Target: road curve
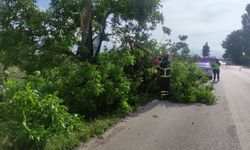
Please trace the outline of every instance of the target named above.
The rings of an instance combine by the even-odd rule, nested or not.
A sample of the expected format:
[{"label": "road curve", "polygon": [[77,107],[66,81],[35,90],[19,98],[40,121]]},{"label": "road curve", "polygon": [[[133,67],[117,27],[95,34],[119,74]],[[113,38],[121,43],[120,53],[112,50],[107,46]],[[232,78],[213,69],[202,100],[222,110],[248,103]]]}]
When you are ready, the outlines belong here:
[{"label": "road curve", "polygon": [[230,67],[222,67],[221,74],[221,81],[215,84],[215,93],[218,97],[218,105],[209,106],[200,104],[191,105],[181,104],[177,104],[165,101],[160,101],[156,100],[143,107],[116,125],[102,136],[98,138],[94,138],[77,148],[77,150],[249,150],[250,146],[248,143],[250,140],[250,71],[234,66]]}]

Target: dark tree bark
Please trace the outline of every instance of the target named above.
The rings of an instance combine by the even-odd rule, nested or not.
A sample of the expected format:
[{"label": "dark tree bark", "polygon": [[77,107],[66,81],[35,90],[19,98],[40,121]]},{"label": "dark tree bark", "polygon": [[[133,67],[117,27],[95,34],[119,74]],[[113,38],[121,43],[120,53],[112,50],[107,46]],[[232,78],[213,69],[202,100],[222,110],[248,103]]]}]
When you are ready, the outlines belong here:
[{"label": "dark tree bark", "polygon": [[82,37],[80,45],[78,45],[77,56],[78,58],[79,56],[80,60],[84,60],[83,61],[88,59],[91,58],[91,57],[93,53],[93,49],[92,32],[92,18],[93,8],[93,4],[89,3],[84,10],[86,10],[84,14],[81,14],[80,18],[81,20],[81,35]]},{"label": "dark tree bark", "polygon": [[102,27],[101,31],[98,36],[99,36],[99,40],[95,55],[94,57],[98,55],[100,52],[102,43],[105,37],[105,32],[107,24],[107,22],[106,21],[109,16],[112,12],[110,9],[109,12],[108,10],[104,17],[102,23]]}]

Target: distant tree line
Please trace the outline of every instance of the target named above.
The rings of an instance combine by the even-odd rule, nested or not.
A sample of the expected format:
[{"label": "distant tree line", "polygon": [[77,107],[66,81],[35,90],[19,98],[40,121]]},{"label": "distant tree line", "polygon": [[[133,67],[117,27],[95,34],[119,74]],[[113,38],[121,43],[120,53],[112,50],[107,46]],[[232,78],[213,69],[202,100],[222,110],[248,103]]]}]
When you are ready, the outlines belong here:
[{"label": "distant tree line", "polygon": [[208,43],[207,41],[203,47],[202,51],[202,55],[203,57],[207,57],[210,56],[210,46],[209,48]]},{"label": "distant tree line", "polygon": [[234,31],[228,35],[226,39],[223,41],[222,46],[226,50],[223,56],[223,58],[230,58],[235,64],[244,65],[250,65],[250,23],[250,4],[248,4],[246,8],[246,12],[248,12],[242,16],[242,28],[238,30]]}]

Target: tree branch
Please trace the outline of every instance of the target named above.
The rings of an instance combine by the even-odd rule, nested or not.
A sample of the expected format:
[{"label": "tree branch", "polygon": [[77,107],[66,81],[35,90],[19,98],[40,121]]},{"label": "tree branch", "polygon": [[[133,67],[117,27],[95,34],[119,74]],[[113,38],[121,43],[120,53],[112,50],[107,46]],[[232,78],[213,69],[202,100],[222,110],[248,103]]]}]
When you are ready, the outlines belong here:
[{"label": "tree branch", "polygon": [[103,19],[102,24],[102,28],[100,34],[99,32],[100,39],[98,40],[100,40],[98,44],[97,51],[96,49],[96,54],[94,55],[98,55],[100,52],[101,46],[105,36],[105,31],[107,24],[107,22],[106,21],[109,16],[112,12],[110,9],[109,11],[107,11]]}]

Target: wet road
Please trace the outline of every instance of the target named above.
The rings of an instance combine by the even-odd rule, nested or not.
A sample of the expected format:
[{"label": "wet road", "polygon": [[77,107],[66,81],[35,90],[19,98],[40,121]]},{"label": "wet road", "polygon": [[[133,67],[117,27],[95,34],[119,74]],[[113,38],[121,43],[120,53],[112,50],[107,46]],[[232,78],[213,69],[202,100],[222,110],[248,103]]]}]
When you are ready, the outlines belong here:
[{"label": "wet road", "polygon": [[234,66],[223,66],[221,70],[221,81],[215,84],[215,93],[219,99],[217,105],[210,106],[198,104],[193,105],[177,104],[161,101],[154,101],[139,110],[135,113],[125,119],[112,128],[100,138],[93,139],[78,148],[78,150],[249,150],[250,148],[250,70]]}]

